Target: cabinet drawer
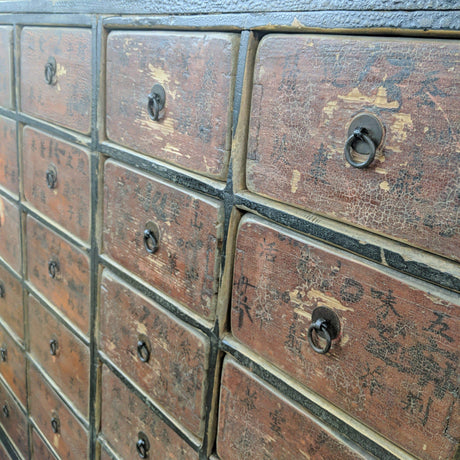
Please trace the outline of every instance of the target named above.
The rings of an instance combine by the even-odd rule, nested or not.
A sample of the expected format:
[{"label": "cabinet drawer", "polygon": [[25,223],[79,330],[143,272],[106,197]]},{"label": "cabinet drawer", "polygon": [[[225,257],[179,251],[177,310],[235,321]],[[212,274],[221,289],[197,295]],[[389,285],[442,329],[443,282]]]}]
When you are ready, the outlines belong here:
[{"label": "cabinet drawer", "polygon": [[76,28],[25,27],[21,34],[21,110],[26,113],[86,134],[90,133],[91,121],[91,30]]},{"label": "cabinet drawer", "polygon": [[37,433],[35,429],[32,432],[32,446],[33,450],[32,457],[33,460],[56,460],[56,458],[51,452],[43,441]]},{"label": "cabinet drawer", "polygon": [[[30,413],[31,417],[44,436],[56,451],[61,459],[77,460],[87,458],[88,433],[79,421],[64,404],[58,395],[48,385],[34,366],[29,366],[29,380],[31,389],[30,394]],[[52,458],[54,458],[47,451],[43,445],[43,450]],[[42,458],[35,455],[34,458]]]},{"label": "cabinet drawer", "polygon": [[0,316],[20,339],[24,340],[24,323],[23,306],[21,281],[16,278],[9,272],[0,265]]},{"label": "cabinet drawer", "polygon": [[20,236],[19,213],[18,207],[14,203],[3,197],[0,197],[0,255],[15,271],[19,273],[21,264],[20,253]]},{"label": "cabinet drawer", "polygon": [[[104,252],[115,261],[205,318],[213,318],[215,311],[218,267],[217,258],[222,237],[223,206],[216,201],[155,179],[147,175],[108,160],[105,165],[104,208],[104,227],[103,238]],[[150,229],[158,243],[158,249],[152,254],[147,251],[146,246],[152,251],[154,238],[145,236]]]},{"label": "cabinet drawer", "polygon": [[4,329],[0,327],[0,374],[22,404],[26,407],[26,359],[25,354],[22,350],[4,330]]},{"label": "cabinet drawer", "polygon": [[148,457],[176,460],[190,460],[199,458],[198,454],[174,431],[168,426],[136,396],[127,389],[117,377],[104,366],[102,376],[102,396],[101,419],[101,430],[106,439],[108,439],[120,458],[130,459],[139,457],[137,446],[138,441],[142,440]]},{"label": "cabinet drawer", "polygon": [[89,155],[86,150],[56,139],[30,127],[25,127],[23,134],[23,158],[24,194],[27,201],[78,237],[85,241],[89,240],[90,212],[90,176]]},{"label": "cabinet drawer", "polygon": [[[227,172],[231,139],[232,101],[238,39],[236,34],[213,33],[135,32],[114,31],[109,34],[107,46],[107,111],[106,122],[108,139],[146,154],[212,177],[224,178]],[[154,93],[154,85],[161,85],[165,94],[164,109],[160,110],[158,122],[151,118],[156,114],[149,108],[149,95]]]},{"label": "cabinet drawer", "polygon": [[0,185],[12,193],[18,196],[19,190],[18,165],[16,137],[16,121],[0,116],[0,131],[2,138],[2,142],[0,146]]},{"label": "cabinet drawer", "polygon": [[30,355],[35,358],[82,414],[88,416],[89,378],[90,355],[89,348],[74,335],[50,313],[33,297],[29,294],[28,303],[30,338]]},{"label": "cabinet drawer", "polygon": [[12,108],[14,105],[14,99],[12,87],[13,63],[13,28],[9,26],[0,26],[0,67],[2,71],[0,74],[0,105],[6,108]]},{"label": "cabinet drawer", "polygon": [[0,381],[0,423],[15,445],[24,458],[28,458],[28,452],[27,419],[17,403],[12,397]]},{"label": "cabinet drawer", "polygon": [[[318,393],[415,454],[427,459],[450,458],[454,453],[459,432],[459,419],[450,415],[457,409],[456,382],[459,359],[459,327],[460,309],[457,296],[423,291],[427,285],[415,283],[407,278],[364,263],[358,259],[253,217],[243,219],[239,229],[235,262],[231,322],[234,335],[253,350],[272,362]],[[328,354],[317,354],[309,344],[308,335],[314,309],[324,307],[338,315],[340,331]],[[316,332],[312,331],[315,346],[324,347]]]},{"label": "cabinet drawer", "polygon": [[89,330],[89,260],[87,255],[64,240],[55,233],[30,216],[27,216],[27,249],[28,275],[29,279],[43,295],[47,297],[63,314],[87,335]]},{"label": "cabinet drawer", "polygon": [[[460,155],[458,144],[460,120],[460,48],[459,41],[363,37],[275,35],[264,38],[259,47],[255,68],[248,149],[247,178],[248,188],[254,192],[380,233],[460,261],[459,181]],[[353,118],[362,113],[374,114],[383,125],[387,136],[369,168],[361,169],[349,166],[345,158],[344,149],[348,136],[348,128]]]},{"label": "cabinet drawer", "polygon": [[121,370],[136,381],[140,387],[188,429],[196,435],[201,434],[202,413],[209,345],[204,335],[181,323],[155,303],[142,296],[108,273],[104,272],[101,287],[100,347]]},{"label": "cabinet drawer", "polygon": [[287,460],[305,458],[344,459],[360,459],[369,458],[359,454],[338,439],[323,426],[317,423],[309,414],[233,361],[227,358],[224,362],[221,386],[220,407],[217,441],[217,452],[221,460],[230,460],[256,458]]}]

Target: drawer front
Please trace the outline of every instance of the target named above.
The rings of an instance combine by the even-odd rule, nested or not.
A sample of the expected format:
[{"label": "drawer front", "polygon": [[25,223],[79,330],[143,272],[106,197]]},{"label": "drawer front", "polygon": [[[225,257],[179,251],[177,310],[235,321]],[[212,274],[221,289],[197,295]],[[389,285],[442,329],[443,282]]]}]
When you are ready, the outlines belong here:
[{"label": "drawer front", "polygon": [[[260,43],[255,69],[248,150],[247,177],[248,188],[257,193],[378,232],[460,261],[460,183],[459,179],[460,155],[458,140],[460,133],[460,50],[458,41],[363,37],[289,36],[269,36]],[[385,127],[386,135],[382,149],[368,168],[360,169],[350,166],[345,159],[344,149],[348,136],[348,127],[355,116],[364,112],[375,115]]]},{"label": "drawer front", "polygon": [[88,416],[89,380],[90,355],[89,348],[77,338],[33,297],[29,295],[28,302],[30,337],[30,355],[38,361],[43,368],[57,384],[62,391],[84,416]]},{"label": "drawer front", "polygon": [[[421,289],[423,285],[410,284],[366,264],[342,252],[336,251],[250,216],[243,220],[239,229],[235,262],[231,322],[234,335],[253,350],[272,362],[327,399],[422,458],[450,458],[455,450],[460,420],[451,418],[452,411],[458,410],[456,393],[459,356],[460,306]],[[313,311],[319,307],[325,307],[337,315],[340,323],[340,333],[327,354],[315,353],[309,344],[308,337]],[[313,342],[322,349],[324,345],[312,329]]]},{"label": "drawer front", "polygon": [[25,27],[21,34],[21,110],[26,113],[86,134],[90,134],[91,124],[91,31],[80,28],[65,28]]},{"label": "drawer front", "polygon": [[20,339],[24,340],[24,318],[23,311],[22,288],[21,283],[17,278],[10,274],[7,270],[0,266],[0,316]]},{"label": "drawer front", "polygon": [[143,440],[148,457],[175,460],[190,460],[199,458],[198,454],[178,435],[157,416],[136,396],[130,392],[114,374],[113,374],[104,366],[102,376],[102,391],[101,428],[102,434],[108,439],[120,458],[132,459],[140,457],[137,451],[137,444],[139,440]]},{"label": "drawer front", "polygon": [[0,74],[0,105],[6,108],[11,108],[14,106],[12,85],[13,65],[13,28],[9,26],[0,26],[0,67],[2,71]]},{"label": "drawer front", "polygon": [[90,214],[90,174],[89,155],[86,150],[56,139],[30,127],[25,127],[23,134],[23,154],[24,188],[25,198],[36,208],[50,217],[78,237],[85,241],[89,240]]},{"label": "drawer front", "polygon": [[324,427],[319,425],[310,415],[233,361],[226,358],[224,362],[221,387],[219,419],[217,441],[217,452],[221,460],[245,460],[251,458],[287,460],[304,458],[333,459],[361,459],[365,458],[340,441]]},{"label": "drawer front", "polygon": [[20,234],[19,211],[16,205],[12,202],[3,197],[0,197],[0,255],[15,271],[19,273],[21,264],[20,253]]},{"label": "drawer front", "polygon": [[26,359],[25,354],[22,350],[0,326],[0,374],[22,404],[26,407]]},{"label": "drawer front", "polygon": [[[231,116],[235,68],[238,38],[236,34],[208,33],[140,32],[115,32],[109,34],[107,46],[107,111],[106,122],[108,139],[146,154],[212,177],[224,178],[227,172],[231,138]],[[149,97],[155,85],[161,85],[165,94],[164,108],[160,111],[158,122],[151,119],[157,114],[152,110],[148,113]]]},{"label": "drawer front", "polygon": [[140,295],[116,278],[105,271],[102,279],[101,290],[100,347],[119,368],[138,383],[140,387],[188,429],[196,435],[200,435],[201,431],[203,403],[209,345],[204,335],[181,323],[155,303]]},{"label": "drawer front", "polygon": [[28,275],[29,279],[37,288],[43,294],[71,321],[84,333],[88,335],[89,327],[89,300],[90,296],[89,287],[89,259],[81,250],[77,249],[33,218],[28,215],[27,220],[27,245]]},{"label": "drawer front", "polygon": [[3,385],[4,384],[0,383],[0,423],[15,445],[24,458],[28,458],[28,452],[27,419],[17,403],[11,396]]},{"label": "drawer front", "polygon": [[32,444],[33,448],[32,459],[35,460],[56,460],[56,458],[51,452],[43,441],[34,429],[32,432]]},{"label": "drawer front", "polygon": [[16,137],[16,121],[0,116],[0,131],[2,138],[2,142],[0,146],[0,185],[12,193],[18,196],[19,190],[18,165]]},{"label": "drawer front", "polygon": [[[51,389],[33,365],[29,367],[30,395],[30,413],[33,420],[43,435],[53,447],[61,459],[78,460],[87,458],[88,433],[75,416],[72,414],[52,388]],[[35,455],[34,458],[42,458]]]},{"label": "drawer front", "polygon": [[[223,206],[216,201],[189,192],[172,185],[168,185],[147,175],[119,165],[111,161],[105,163],[104,210],[104,227],[103,238],[104,252],[115,261],[205,318],[213,318],[215,311],[219,247],[222,237]],[[158,249],[153,253],[147,252],[145,245],[153,249],[153,238],[145,239],[145,230],[152,230],[158,242]]]}]

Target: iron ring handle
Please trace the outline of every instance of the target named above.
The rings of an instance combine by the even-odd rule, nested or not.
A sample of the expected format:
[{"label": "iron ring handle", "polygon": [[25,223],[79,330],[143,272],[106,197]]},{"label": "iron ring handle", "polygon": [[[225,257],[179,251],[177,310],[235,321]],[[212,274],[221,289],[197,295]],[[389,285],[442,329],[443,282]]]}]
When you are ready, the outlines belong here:
[{"label": "iron ring handle", "polygon": [[139,340],[137,344],[137,351],[139,358],[142,362],[148,362],[150,357],[150,351],[145,341],[141,340]]},{"label": "iron ring handle", "polygon": [[7,349],[6,347],[2,347],[0,350],[1,360],[4,362],[8,361],[7,360]]},{"label": "iron ring handle", "polygon": [[158,101],[158,96],[155,94],[151,93],[148,97],[148,111],[149,115],[152,120],[157,121],[159,120],[160,105]]},{"label": "iron ring handle", "polygon": [[152,230],[148,229],[145,229],[143,238],[145,250],[149,253],[151,254],[155,253],[158,249],[158,241]]},{"label": "iron ring handle", "polygon": [[50,347],[50,352],[52,356],[56,356],[57,351],[58,343],[56,339],[51,339],[49,343]]},{"label": "iron ring handle", "polygon": [[[320,354],[325,354],[329,351],[331,347],[332,339],[330,334],[327,329],[328,322],[321,318],[311,324],[308,330],[308,340],[310,345],[314,351]],[[326,345],[322,348],[318,346],[313,338],[314,331],[317,333],[321,332],[326,340]]]},{"label": "iron ring handle", "polygon": [[49,276],[53,279],[55,278],[60,269],[59,270],[59,265],[57,261],[51,260],[48,264],[48,270]]},{"label": "iron ring handle", "polygon": [[2,411],[5,417],[8,418],[10,414],[9,412],[9,408],[8,408],[7,404],[3,404],[5,405],[3,406]]},{"label": "iron ring handle", "polygon": [[5,295],[5,288],[3,284],[3,283],[0,282],[0,298],[3,298]]},{"label": "iron ring handle", "polygon": [[51,420],[51,425],[53,433],[57,434],[59,431],[59,421],[57,417],[53,417]]},{"label": "iron ring handle", "polygon": [[52,85],[55,83],[56,67],[56,60],[52,57],[51,56],[48,60],[47,64],[45,66],[44,73],[45,77],[45,81],[48,85]]},{"label": "iron ring handle", "polygon": [[[370,137],[366,134],[366,130],[362,128],[357,128],[353,133],[346,141],[344,151],[346,159],[350,165],[356,168],[362,169],[367,167],[371,164],[375,157],[376,151],[376,146]],[[357,162],[352,158],[351,151],[353,142],[358,139],[365,141],[370,148],[370,152],[366,160],[362,162]]]},{"label": "iron ring handle", "polygon": [[46,181],[48,188],[53,189],[56,187],[57,179],[57,173],[55,169],[51,166],[47,169],[46,174]]},{"label": "iron ring handle", "polygon": [[144,459],[148,457],[147,456],[148,449],[146,441],[143,439],[139,439],[136,444],[136,448],[139,455],[139,457]]}]

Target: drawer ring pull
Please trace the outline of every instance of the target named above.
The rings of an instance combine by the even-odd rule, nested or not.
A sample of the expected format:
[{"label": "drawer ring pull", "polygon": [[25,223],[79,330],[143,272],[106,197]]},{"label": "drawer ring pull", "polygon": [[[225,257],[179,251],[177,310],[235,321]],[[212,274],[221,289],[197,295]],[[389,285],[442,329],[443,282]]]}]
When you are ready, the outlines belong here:
[{"label": "drawer ring pull", "polygon": [[154,233],[151,229],[145,229],[143,238],[145,250],[150,254],[151,254],[155,253],[158,249],[158,240]]},{"label": "drawer ring pull", "polygon": [[148,111],[150,118],[154,121],[159,121],[159,112],[163,109],[165,105],[165,101],[166,97],[164,88],[159,84],[155,84],[152,88],[151,92],[148,96]]},{"label": "drawer ring pull", "polygon": [[7,405],[8,404],[4,404],[4,407],[3,405],[2,411],[5,417],[8,418],[9,416],[9,409]]},{"label": "drawer ring pull", "polygon": [[57,434],[59,431],[59,427],[60,425],[58,417],[54,416],[56,417],[52,417],[51,421],[51,425],[53,433]]},{"label": "drawer ring pull", "polygon": [[55,166],[51,164],[48,168],[46,172],[46,181],[48,188],[52,189],[56,188],[57,180],[57,171]]},{"label": "drawer ring pull", "polygon": [[4,363],[5,362],[7,361],[7,349],[6,347],[2,347],[1,349],[0,347],[0,351],[1,359]]},{"label": "drawer ring pull", "polygon": [[0,282],[0,298],[4,298],[5,294],[5,289],[4,284]]},{"label": "drawer ring pull", "polygon": [[56,339],[51,339],[49,343],[50,348],[50,352],[52,356],[56,356],[58,345],[58,343]]},{"label": "drawer ring pull", "polygon": [[[312,323],[308,330],[307,336],[310,345],[314,351],[320,354],[326,354],[330,350],[332,342],[339,335],[340,329],[340,321],[336,313],[328,307],[321,306],[314,309],[312,313]],[[326,343],[322,348],[318,343],[318,336],[326,341]]]},{"label": "drawer ring pull", "polygon": [[60,270],[59,264],[57,261],[53,260],[50,260],[48,264],[48,270],[49,276],[53,279],[55,279],[57,274]]},{"label": "drawer ring pull", "polygon": [[139,432],[138,436],[138,440],[136,444],[136,447],[139,457],[144,459],[147,458],[149,449],[150,449],[150,445],[149,441],[147,437],[144,433],[140,432]]},{"label": "drawer ring pull", "polygon": [[[375,157],[376,150],[376,146],[372,140],[367,134],[366,128],[358,128],[353,131],[351,136],[347,139],[344,150],[346,159],[350,165],[356,168],[362,169],[367,167],[371,164]],[[368,146],[370,151],[365,161],[359,162],[355,161],[352,157],[351,150],[353,145],[357,140],[364,141]]]},{"label": "drawer ring pull", "polygon": [[54,57],[49,57],[44,69],[45,81],[48,85],[54,85],[56,82],[56,61]]},{"label": "drawer ring pull", "polygon": [[[328,322],[321,318],[311,324],[308,330],[308,340],[310,345],[315,352],[322,354],[326,354],[330,349],[332,341],[331,336],[328,331]],[[317,335],[321,334],[326,341],[325,347],[321,347],[316,344],[313,336],[314,330]]]},{"label": "drawer ring pull", "polygon": [[147,344],[144,340],[139,340],[137,344],[137,351],[139,359],[143,362],[148,362],[150,357],[150,352],[149,348]]}]

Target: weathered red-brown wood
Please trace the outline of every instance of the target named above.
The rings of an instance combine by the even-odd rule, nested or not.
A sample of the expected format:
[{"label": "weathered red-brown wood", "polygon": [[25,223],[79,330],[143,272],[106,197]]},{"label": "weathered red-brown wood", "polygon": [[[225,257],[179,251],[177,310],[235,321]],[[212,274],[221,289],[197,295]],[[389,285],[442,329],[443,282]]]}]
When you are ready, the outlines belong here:
[{"label": "weathered red-brown wood", "polygon": [[[28,311],[30,338],[30,353],[40,364],[74,405],[84,416],[88,417],[90,355],[89,348],[42,306],[33,296],[29,295],[28,302]],[[55,351],[53,356],[51,348],[51,341],[55,341]]]},{"label": "weathered red-brown wood", "polygon": [[20,236],[19,213],[18,207],[12,202],[4,197],[0,197],[0,255],[16,272],[20,272],[21,261],[20,256],[21,252],[20,247]]},{"label": "weathered red-brown wood", "polygon": [[[460,261],[460,184],[459,180],[460,156],[460,48],[457,41],[364,37],[273,35],[263,39],[259,47],[255,68],[247,158],[247,184],[251,191],[383,234]],[[384,147],[369,168],[361,170],[350,166],[345,159],[344,152],[348,126],[353,117],[362,112],[372,113],[384,124],[386,131]]]},{"label": "weathered red-brown wood", "polygon": [[56,458],[51,452],[37,433],[35,429],[33,429],[32,434],[32,460],[56,460]]},{"label": "weathered red-brown wood", "polygon": [[[123,266],[203,317],[212,319],[215,313],[218,267],[217,259],[222,237],[223,206],[219,202],[156,179],[143,173],[108,160],[105,164],[104,185],[104,216],[103,245],[104,253]],[[158,250],[152,254],[148,253],[144,246],[144,231],[149,221],[158,227]]]},{"label": "weathered red-brown wood", "polygon": [[9,393],[0,381],[0,423],[21,454],[26,458],[28,458],[28,452],[27,419],[17,403]]},{"label": "weathered red-brown wood", "polygon": [[[425,459],[451,458],[455,451],[460,431],[456,381],[459,361],[460,303],[454,295],[434,294],[427,285],[417,284],[397,274],[368,265],[363,261],[253,217],[247,217],[240,225],[235,259],[231,325],[236,338],[319,394],[375,429],[402,447]],[[329,353],[321,355],[313,351],[306,339],[312,312],[318,306],[326,306],[339,316],[342,334],[333,343]]]},{"label": "weathered red-brown wood", "polygon": [[105,438],[110,440],[111,445],[120,457],[128,459],[139,457],[136,449],[136,445],[139,439],[139,433],[144,433],[150,445],[147,453],[149,457],[174,460],[190,460],[199,458],[198,454],[177,434],[158,417],[113,374],[104,365],[102,375],[102,396],[101,419],[101,431]]},{"label": "weathered red-brown wood", "polygon": [[[87,458],[87,451],[88,435],[85,429],[76,417],[72,414],[52,388],[45,382],[43,378],[32,364],[28,370],[30,386],[30,411],[31,417],[50,444],[58,454],[61,459],[75,460]],[[57,419],[57,434],[53,430],[52,419]],[[47,451],[44,447],[41,450]],[[35,456],[32,458],[41,458]],[[51,458],[51,454],[47,453]]]},{"label": "weathered red-brown wood", "polygon": [[219,423],[217,441],[217,452],[221,460],[245,460],[249,458],[287,460],[304,458],[313,459],[365,459],[362,455],[340,441],[324,427],[319,425],[305,410],[300,408],[231,359],[226,358],[224,362],[221,386]]},{"label": "weathered red-brown wood", "polygon": [[[105,270],[101,284],[100,337],[100,349],[125,373],[130,377],[158,403],[195,435],[202,436],[204,419],[203,408],[209,345],[204,335],[180,322],[155,303],[134,291]],[[138,351],[138,342],[147,344],[139,349],[144,360],[148,355],[148,362],[141,361]]]},{"label": "weathered red-brown wood", "polygon": [[0,26],[0,69],[2,69],[0,76],[0,105],[6,108],[11,108],[14,106],[12,85],[13,53],[13,28],[10,26]]},{"label": "weathered red-brown wood", "polygon": [[[63,314],[87,335],[89,331],[89,302],[90,294],[89,271],[89,258],[84,252],[74,247],[42,224],[30,216],[27,216],[27,251],[28,277],[32,284],[56,306],[59,311]],[[50,275],[50,262],[58,265],[53,279]]]},{"label": "weathered red-brown wood", "polygon": [[2,141],[0,145],[0,185],[12,193],[18,196],[19,190],[18,163],[17,155],[16,132],[16,121],[0,116],[0,133]]},{"label": "weathered red-brown wood", "polygon": [[0,374],[21,403],[26,407],[26,359],[25,354],[18,344],[8,335],[2,327],[0,327]]},{"label": "weathered red-brown wood", "polygon": [[[26,113],[89,135],[91,128],[91,83],[92,79],[91,46],[91,30],[80,28],[69,28],[25,27],[21,34],[21,110]],[[47,83],[45,79],[45,68],[50,58],[55,58],[56,72],[51,84]]]},{"label": "weathered red-brown wood", "polygon": [[2,320],[6,322],[13,332],[22,340],[24,339],[24,323],[23,306],[21,281],[16,278],[4,268],[0,265],[0,313]]},{"label": "weathered red-brown wood", "polygon": [[43,213],[47,215],[78,237],[86,241],[89,239],[90,221],[90,176],[89,155],[87,150],[57,139],[30,127],[26,127],[23,132],[23,161],[24,191],[25,199]]},{"label": "weathered red-brown wood", "polygon": [[[209,176],[223,179],[227,172],[231,140],[231,112],[238,36],[234,34],[215,33],[137,32],[116,31],[109,34],[107,45],[107,110],[106,114],[107,134],[109,139],[146,154]],[[151,120],[147,108],[149,95],[154,84],[161,84],[166,92],[165,105],[158,121]]]}]

